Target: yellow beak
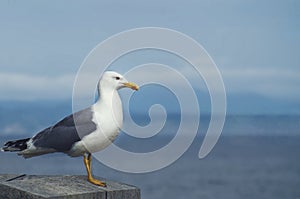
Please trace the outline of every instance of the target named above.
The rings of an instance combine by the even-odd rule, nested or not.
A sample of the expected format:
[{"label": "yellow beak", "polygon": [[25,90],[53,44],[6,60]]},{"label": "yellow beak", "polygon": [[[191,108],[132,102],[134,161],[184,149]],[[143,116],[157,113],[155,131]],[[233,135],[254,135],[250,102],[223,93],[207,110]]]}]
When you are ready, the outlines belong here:
[{"label": "yellow beak", "polygon": [[137,91],[139,89],[138,85],[134,84],[136,83],[131,82],[130,82],[123,83],[124,86],[132,89]]}]

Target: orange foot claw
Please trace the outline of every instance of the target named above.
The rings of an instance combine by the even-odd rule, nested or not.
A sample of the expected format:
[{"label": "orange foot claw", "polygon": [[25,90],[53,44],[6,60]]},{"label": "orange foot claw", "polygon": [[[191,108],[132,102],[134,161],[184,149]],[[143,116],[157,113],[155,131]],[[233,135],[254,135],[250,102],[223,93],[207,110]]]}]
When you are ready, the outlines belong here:
[{"label": "orange foot claw", "polygon": [[92,178],[88,178],[88,180],[89,182],[98,186],[105,187],[107,187],[106,183],[103,182],[99,180]]}]

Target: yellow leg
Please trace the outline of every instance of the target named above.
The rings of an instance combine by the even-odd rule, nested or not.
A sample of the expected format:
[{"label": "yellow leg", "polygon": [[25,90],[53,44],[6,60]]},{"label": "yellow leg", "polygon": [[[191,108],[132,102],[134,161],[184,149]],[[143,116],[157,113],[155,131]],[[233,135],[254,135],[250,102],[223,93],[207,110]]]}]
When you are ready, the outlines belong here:
[{"label": "yellow leg", "polygon": [[90,153],[89,152],[87,158],[85,154],[84,157],[84,163],[87,171],[88,177],[88,181],[92,183],[93,184],[104,187],[106,187],[106,184],[103,182],[99,180],[93,178],[91,170],[91,163],[92,157]]}]

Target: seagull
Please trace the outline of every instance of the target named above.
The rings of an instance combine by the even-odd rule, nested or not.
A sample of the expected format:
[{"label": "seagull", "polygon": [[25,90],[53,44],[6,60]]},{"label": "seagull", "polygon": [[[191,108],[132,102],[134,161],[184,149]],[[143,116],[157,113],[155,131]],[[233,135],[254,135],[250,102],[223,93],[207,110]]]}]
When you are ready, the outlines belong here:
[{"label": "seagull", "polygon": [[91,153],[100,151],[110,145],[118,135],[122,126],[123,120],[122,102],[118,93],[119,89],[127,87],[137,91],[139,88],[135,83],[129,82],[121,75],[113,71],[106,71],[103,74],[98,83],[98,90],[99,98],[93,105],[80,111],[74,113],[66,117],[52,126],[45,129],[30,138],[9,141],[5,143],[1,150],[4,151],[15,152],[25,158],[29,158],[50,153],[58,152],[62,152],[72,157],[76,157],[83,156],[84,163],[87,173],[87,180],[91,183],[99,186],[106,187],[106,183],[102,181],[95,179],[92,175],[91,163],[92,159]]}]

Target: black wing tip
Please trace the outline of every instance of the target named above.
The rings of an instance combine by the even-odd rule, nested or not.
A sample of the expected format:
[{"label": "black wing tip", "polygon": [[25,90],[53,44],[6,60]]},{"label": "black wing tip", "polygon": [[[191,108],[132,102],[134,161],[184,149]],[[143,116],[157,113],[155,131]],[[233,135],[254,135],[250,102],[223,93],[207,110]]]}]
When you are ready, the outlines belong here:
[{"label": "black wing tip", "polygon": [[1,151],[5,152],[8,151],[13,152],[25,150],[27,147],[27,142],[28,140],[29,142],[30,138],[25,138],[27,139],[23,139],[11,141],[6,142],[2,148],[1,147]]}]

